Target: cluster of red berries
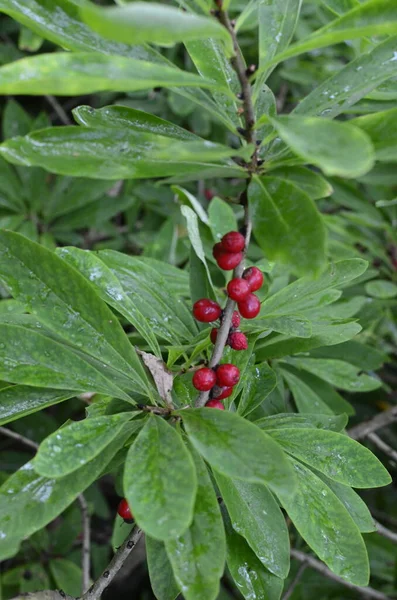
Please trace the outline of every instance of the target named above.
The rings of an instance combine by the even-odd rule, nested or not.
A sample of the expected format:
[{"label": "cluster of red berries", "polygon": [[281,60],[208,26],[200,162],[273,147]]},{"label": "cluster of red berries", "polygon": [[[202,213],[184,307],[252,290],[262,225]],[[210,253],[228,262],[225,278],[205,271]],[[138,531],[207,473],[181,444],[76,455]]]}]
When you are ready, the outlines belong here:
[{"label": "cluster of red berries", "polygon": [[[233,350],[246,350],[249,342],[243,332],[237,331],[240,324],[240,315],[248,319],[255,318],[260,311],[260,300],[253,292],[259,290],[263,284],[264,278],[262,273],[257,267],[250,267],[244,271],[241,278],[237,277],[232,279],[227,286],[228,297],[237,302],[238,311],[233,312],[231,329],[228,336],[227,343]],[[234,385],[238,383],[240,375],[239,369],[234,364],[222,364],[214,369],[204,367],[195,372],[192,383],[198,391],[211,391],[212,399],[206,403],[206,407],[225,409],[221,401],[232,394]],[[219,243],[215,244],[213,254],[219,267],[224,270],[233,270],[242,262],[245,243],[245,238],[241,233],[234,231],[226,234]],[[193,307],[193,316],[200,322],[210,323],[222,318],[222,310],[218,303],[210,299],[206,298],[197,301]],[[213,328],[210,335],[211,341],[215,344],[218,333],[218,328]]]},{"label": "cluster of red berries", "polygon": [[125,523],[132,524],[134,520],[134,517],[131,511],[127,501],[124,497],[119,503],[117,511],[120,517],[123,519]]}]

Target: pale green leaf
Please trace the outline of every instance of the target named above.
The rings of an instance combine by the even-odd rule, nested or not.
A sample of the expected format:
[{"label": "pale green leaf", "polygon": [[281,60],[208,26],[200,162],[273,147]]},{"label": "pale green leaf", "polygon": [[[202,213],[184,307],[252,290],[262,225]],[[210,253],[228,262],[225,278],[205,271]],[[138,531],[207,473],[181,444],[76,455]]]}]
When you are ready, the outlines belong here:
[{"label": "pale green leaf", "polygon": [[54,389],[44,388],[37,388],[20,385],[16,385],[3,388],[0,391],[0,425],[11,422],[25,416],[66,400],[74,396],[73,392],[67,392]]},{"label": "pale green leaf", "polygon": [[175,580],[170,562],[167,555],[164,543],[156,540],[147,535],[145,537],[146,557],[147,561],[151,587],[154,594],[157,600],[175,600],[179,594],[179,590]]},{"label": "pale green leaf", "polygon": [[385,299],[395,298],[397,295],[397,285],[392,282],[385,280],[376,280],[367,283],[365,287],[367,293],[371,296],[376,298]]},{"label": "pale green leaf", "polygon": [[[350,122],[357,126],[370,137],[374,147],[376,159],[383,162],[397,162],[397,108],[388,110],[356,118]],[[397,53],[396,58],[397,61]]]}]

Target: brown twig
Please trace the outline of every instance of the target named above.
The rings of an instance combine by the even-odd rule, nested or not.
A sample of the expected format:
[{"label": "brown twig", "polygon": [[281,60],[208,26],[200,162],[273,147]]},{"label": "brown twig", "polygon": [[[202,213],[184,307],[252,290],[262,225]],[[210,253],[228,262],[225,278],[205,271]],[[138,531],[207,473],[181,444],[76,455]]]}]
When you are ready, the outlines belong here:
[{"label": "brown twig", "polygon": [[366,439],[371,441],[375,446],[389,457],[393,462],[397,463],[397,451],[395,450],[381,439],[376,433],[371,433],[366,436]]},{"label": "brown twig", "polygon": [[397,543],[397,533],[394,532],[390,530],[377,521],[375,519],[375,522],[377,533],[383,537],[387,538],[388,539],[394,543]]},{"label": "brown twig", "polygon": [[62,106],[54,96],[50,95],[45,95],[44,97],[54,110],[57,115],[62,123],[65,125],[70,125],[71,123],[71,119],[70,119]]},{"label": "brown twig", "polygon": [[376,600],[390,600],[390,597],[389,597],[375,589],[370,587],[360,587],[348,582],[332,572],[326,565],[313,557],[307,554],[291,548],[291,556],[302,563],[304,563],[308,566],[314,569],[326,577],[348,588],[361,594],[361,598],[372,598]]},{"label": "brown twig", "polygon": [[[237,75],[240,84],[244,110],[243,114],[245,123],[244,136],[247,142],[255,145],[255,149],[251,158],[251,163],[247,166],[250,176],[256,170],[257,164],[257,154],[255,132],[255,114],[252,99],[251,87],[248,76],[244,59],[237,41],[236,33],[231,23],[227,12],[222,10],[222,0],[216,0],[216,4],[218,8],[216,15],[221,24],[227,29],[231,36],[235,55],[231,59],[231,63]],[[209,367],[214,368],[218,365],[222,357],[231,326],[233,313],[237,304],[229,298],[226,303],[212,356],[209,362]],[[249,245],[252,228],[252,224],[249,211],[247,192],[248,186],[250,179],[248,179],[246,188],[240,196],[239,203],[244,206],[245,253]],[[195,404],[196,407],[201,407],[205,405],[209,398],[209,392],[201,392]],[[244,270],[244,258],[234,271],[233,277],[241,278]]]},{"label": "brown twig", "polygon": [[90,559],[91,557],[90,553],[91,549],[90,538],[90,517],[88,509],[88,505],[84,496],[81,493],[77,499],[79,503],[81,512],[82,526],[83,537],[82,538],[82,593],[84,594],[88,589],[90,585]]},{"label": "brown twig", "polygon": [[348,429],[348,434],[354,439],[358,440],[367,437],[371,433],[379,429],[387,426],[397,421],[397,406],[395,406],[389,410],[379,414],[370,420],[359,424],[349,430]]},{"label": "brown twig", "polygon": [[88,591],[83,595],[81,600],[99,600],[103,592],[107,588],[123,565],[127,558],[138,542],[142,535],[142,531],[138,528],[136,526],[116,553],[106,569],[105,570],[100,577]]},{"label": "brown twig", "polygon": [[292,595],[302,576],[307,567],[308,566],[306,562],[302,562],[302,563],[299,568],[295,577],[288,588],[282,599],[283,600],[289,600],[289,599]]},{"label": "brown twig", "polygon": [[25,437],[6,428],[2,427],[0,427],[0,433],[16,441],[17,441],[35,451],[36,452],[37,451],[39,446],[33,441]]}]

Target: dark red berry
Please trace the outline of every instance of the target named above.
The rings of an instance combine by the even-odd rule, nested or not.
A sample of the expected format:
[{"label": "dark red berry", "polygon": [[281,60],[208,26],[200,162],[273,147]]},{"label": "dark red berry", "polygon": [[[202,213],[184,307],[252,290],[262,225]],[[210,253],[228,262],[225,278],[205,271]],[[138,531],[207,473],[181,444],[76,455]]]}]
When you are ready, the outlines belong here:
[{"label": "dark red berry", "polygon": [[244,249],[245,245],[245,240],[244,236],[240,233],[236,231],[232,231],[224,235],[221,240],[221,244],[223,249],[230,253],[236,253],[240,252]]},{"label": "dark red berry", "polygon": [[193,314],[196,320],[207,323],[217,320],[221,315],[222,310],[218,303],[210,299],[205,298],[197,301],[193,306]]},{"label": "dark red berry", "polygon": [[239,313],[236,311],[234,311],[232,317],[232,327],[237,329],[240,325],[241,319]]},{"label": "dark red berry", "polygon": [[244,271],[243,275],[243,279],[249,284],[250,290],[252,292],[259,290],[262,286],[264,281],[264,277],[262,272],[256,267],[250,267]]},{"label": "dark red berry", "polygon": [[234,278],[229,282],[227,286],[227,290],[229,297],[233,300],[237,302],[244,300],[250,292],[250,287],[248,282],[241,278]]},{"label": "dark red berry", "polygon": [[235,350],[239,351],[242,350],[246,350],[248,347],[248,342],[247,338],[244,333],[240,332],[232,332],[231,334],[230,332],[228,339],[228,343],[234,351]]},{"label": "dark red berry", "polygon": [[197,390],[202,391],[207,391],[211,390],[214,386],[216,382],[216,375],[214,371],[209,368],[205,367],[200,369],[194,373],[192,381],[193,385]]},{"label": "dark red berry", "polygon": [[223,270],[233,270],[239,265],[243,258],[242,252],[232,253],[222,250],[220,250],[217,254],[216,258],[218,266]]},{"label": "dark red berry", "polygon": [[217,400],[222,400],[230,396],[233,392],[233,387],[229,386],[231,387],[226,386],[222,387],[215,386],[215,387],[212,393],[213,397]]},{"label": "dark red berry", "polygon": [[259,314],[261,306],[259,298],[254,294],[250,293],[244,301],[238,303],[238,308],[240,313],[244,318],[249,319],[253,319]]},{"label": "dark red berry", "polygon": [[222,364],[217,368],[216,373],[216,382],[218,386],[223,387],[231,387],[237,384],[239,380],[240,376],[240,371],[235,365],[231,364]]},{"label": "dark red berry", "polygon": [[216,194],[216,192],[214,190],[210,189],[205,189],[204,191],[204,195],[207,200],[210,201]]},{"label": "dark red berry", "polygon": [[125,498],[120,501],[117,511],[119,515],[119,516],[127,522],[132,522],[134,518],[127,501]]},{"label": "dark red berry", "polygon": [[212,408],[220,409],[221,410],[225,410],[225,408],[221,401],[213,399],[211,400],[209,400],[205,405],[205,407]]},{"label": "dark red berry", "polygon": [[213,252],[212,250],[213,257],[217,260],[220,255],[224,253],[224,251],[220,242],[217,242],[213,247]]},{"label": "dark red berry", "polygon": [[212,343],[215,344],[216,342],[217,337],[218,333],[218,329],[217,328],[213,328],[211,329],[210,338]]}]

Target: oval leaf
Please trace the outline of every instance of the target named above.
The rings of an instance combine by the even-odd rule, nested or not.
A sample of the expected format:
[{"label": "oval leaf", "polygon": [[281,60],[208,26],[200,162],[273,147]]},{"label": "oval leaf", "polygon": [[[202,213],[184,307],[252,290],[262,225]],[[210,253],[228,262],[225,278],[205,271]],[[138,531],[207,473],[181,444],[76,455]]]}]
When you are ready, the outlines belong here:
[{"label": "oval leaf", "polygon": [[155,415],[151,415],[128,452],[124,473],[124,488],[126,496],[138,525],[153,538],[164,541],[182,534],[192,522],[197,483],[193,461],[180,436],[171,425]]}]

